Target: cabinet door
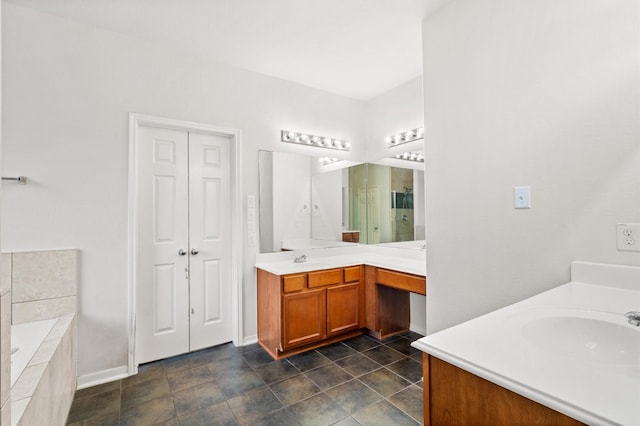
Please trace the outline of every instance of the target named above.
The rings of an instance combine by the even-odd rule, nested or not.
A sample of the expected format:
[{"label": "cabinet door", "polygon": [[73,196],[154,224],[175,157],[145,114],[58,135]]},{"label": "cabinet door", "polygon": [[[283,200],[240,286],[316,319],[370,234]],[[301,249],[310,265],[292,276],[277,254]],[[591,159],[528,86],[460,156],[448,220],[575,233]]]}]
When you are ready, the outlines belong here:
[{"label": "cabinet door", "polygon": [[283,320],[282,324],[283,338],[282,346],[284,350],[294,347],[317,341],[326,338],[326,289],[319,289],[283,295]]},{"label": "cabinet door", "polygon": [[327,313],[328,335],[331,336],[360,328],[361,317],[360,314],[360,282],[333,287],[327,289]]}]

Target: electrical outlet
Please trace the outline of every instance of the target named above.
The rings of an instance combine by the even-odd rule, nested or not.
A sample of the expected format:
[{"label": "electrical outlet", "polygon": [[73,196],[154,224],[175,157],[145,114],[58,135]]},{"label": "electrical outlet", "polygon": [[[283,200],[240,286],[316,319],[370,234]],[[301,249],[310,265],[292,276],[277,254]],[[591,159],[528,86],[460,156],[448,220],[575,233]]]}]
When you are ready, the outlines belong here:
[{"label": "electrical outlet", "polygon": [[640,252],[640,223],[620,223],[616,225],[617,247],[618,251],[636,251]]}]

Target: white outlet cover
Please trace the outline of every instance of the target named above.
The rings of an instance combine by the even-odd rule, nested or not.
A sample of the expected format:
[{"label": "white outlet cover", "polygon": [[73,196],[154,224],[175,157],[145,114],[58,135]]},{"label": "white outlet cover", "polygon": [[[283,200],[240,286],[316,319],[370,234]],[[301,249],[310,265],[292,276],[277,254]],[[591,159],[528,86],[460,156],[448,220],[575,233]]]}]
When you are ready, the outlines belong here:
[{"label": "white outlet cover", "polygon": [[640,223],[618,223],[616,226],[616,237],[617,249],[620,251],[635,251],[640,252]]}]

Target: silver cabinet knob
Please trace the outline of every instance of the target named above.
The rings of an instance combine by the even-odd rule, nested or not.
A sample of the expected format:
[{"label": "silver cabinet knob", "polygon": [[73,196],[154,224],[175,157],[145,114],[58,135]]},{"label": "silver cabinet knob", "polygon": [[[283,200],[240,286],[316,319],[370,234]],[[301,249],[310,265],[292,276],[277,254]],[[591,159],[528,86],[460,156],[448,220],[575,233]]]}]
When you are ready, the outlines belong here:
[{"label": "silver cabinet knob", "polygon": [[187,252],[183,249],[179,249],[178,253],[181,257],[182,256],[186,255]]},{"label": "silver cabinet knob", "polygon": [[199,252],[199,250],[195,248],[192,248],[194,249],[190,249],[192,250],[190,251],[192,255],[197,255]]}]

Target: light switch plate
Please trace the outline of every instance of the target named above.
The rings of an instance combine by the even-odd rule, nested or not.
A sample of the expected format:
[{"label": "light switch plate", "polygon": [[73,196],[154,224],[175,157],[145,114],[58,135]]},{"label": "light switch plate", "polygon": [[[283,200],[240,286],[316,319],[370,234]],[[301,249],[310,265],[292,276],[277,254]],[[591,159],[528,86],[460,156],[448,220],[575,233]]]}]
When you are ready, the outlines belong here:
[{"label": "light switch plate", "polygon": [[514,188],[514,209],[530,209],[531,207],[530,186],[520,186]]},{"label": "light switch plate", "polygon": [[247,198],[247,207],[250,208],[255,208],[255,195],[248,195]]},{"label": "light switch plate", "polygon": [[256,212],[255,208],[248,208],[247,211],[247,220],[251,221],[255,221],[256,219]]}]

